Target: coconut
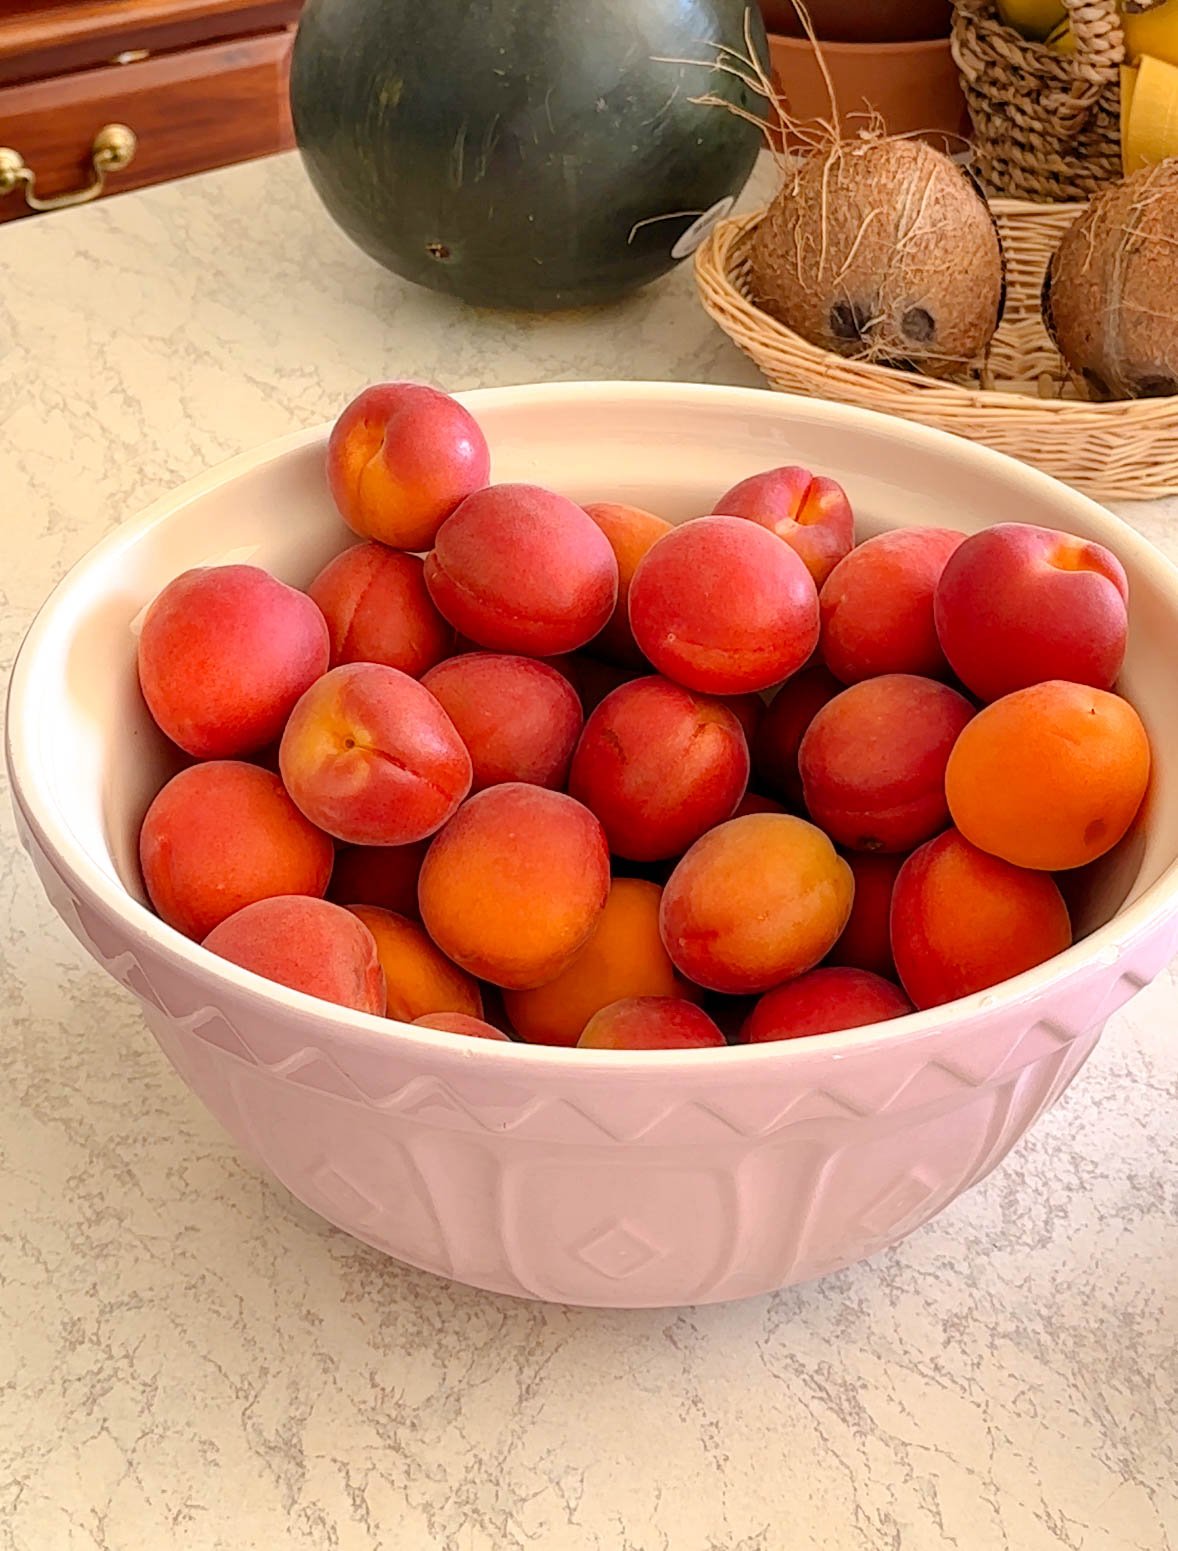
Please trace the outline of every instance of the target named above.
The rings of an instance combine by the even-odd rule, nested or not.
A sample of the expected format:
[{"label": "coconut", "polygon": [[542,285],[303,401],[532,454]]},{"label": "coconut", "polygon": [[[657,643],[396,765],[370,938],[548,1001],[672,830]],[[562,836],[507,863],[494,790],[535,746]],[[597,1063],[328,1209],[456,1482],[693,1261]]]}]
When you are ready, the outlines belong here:
[{"label": "coconut", "polygon": [[1044,322],[1071,372],[1086,395],[1097,400],[1161,397],[1178,394],[1178,161],[1171,160],[1142,170],[1101,192],[1065,234],[1049,265],[1043,293]]},{"label": "coconut", "polygon": [[920,141],[877,137],[820,145],[793,167],[751,240],[749,277],[753,299],[765,311],[811,343],[843,356],[940,376],[959,374],[983,354],[1000,320],[1005,293],[1002,246],[991,212],[971,178],[945,155]]}]

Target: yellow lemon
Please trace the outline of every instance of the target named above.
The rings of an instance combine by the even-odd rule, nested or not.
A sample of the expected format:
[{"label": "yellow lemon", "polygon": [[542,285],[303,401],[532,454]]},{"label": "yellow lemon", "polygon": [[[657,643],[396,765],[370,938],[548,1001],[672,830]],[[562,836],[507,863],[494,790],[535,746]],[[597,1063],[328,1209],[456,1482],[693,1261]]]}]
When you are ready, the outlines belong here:
[{"label": "yellow lemon", "polygon": [[998,10],[1003,21],[1031,39],[1044,40],[1066,17],[1066,9],[1060,0],[997,0]]},{"label": "yellow lemon", "polygon": [[[1121,17],[1127,60],[1134,64],[1146,55],[1178,66],[1178,0],[1163,0],[1162,4],[1143,12],[1122,12]],[[1046,36],[1046,43],[1057,52],[1070,55],[1076,51],[1069,18],[1065,17]],[[1007,1],[1001,0],[1000,11]]]}]

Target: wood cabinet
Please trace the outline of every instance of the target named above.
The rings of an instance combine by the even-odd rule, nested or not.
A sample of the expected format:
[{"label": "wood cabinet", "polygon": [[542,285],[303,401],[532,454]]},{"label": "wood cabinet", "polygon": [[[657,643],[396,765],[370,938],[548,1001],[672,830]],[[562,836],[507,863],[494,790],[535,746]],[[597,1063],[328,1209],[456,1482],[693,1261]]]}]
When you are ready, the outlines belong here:
[{"label": "wood cabinet", "polygon": [[30,215],[39,203],[100,197],[289,148],[293,143],[287,96],[289,53],[301,0],[88,0],[79,4],[17,4],[0,22],[0,222]]}]

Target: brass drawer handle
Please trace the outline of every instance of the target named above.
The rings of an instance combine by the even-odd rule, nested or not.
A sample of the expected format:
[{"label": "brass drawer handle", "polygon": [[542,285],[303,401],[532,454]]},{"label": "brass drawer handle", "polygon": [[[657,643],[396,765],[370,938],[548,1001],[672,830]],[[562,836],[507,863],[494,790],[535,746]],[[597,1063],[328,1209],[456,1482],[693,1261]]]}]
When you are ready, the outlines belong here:
[{"label": "brass drawer handle", "polygon": [[7,147],[0,147],[0,197],[12,193],[23,184],[27,206],[34,210],[43,211],[83,204],[94,200],[103,192],[107,174],[123,170],[132,162],[137,146],[137,137],[128,126],[120,124],[108,124],[99,130],[92,144],[91,158],[95,176],[92,182],[81,189],[44,199],[37,196],[35,190],[35,175],[17,151]]}]

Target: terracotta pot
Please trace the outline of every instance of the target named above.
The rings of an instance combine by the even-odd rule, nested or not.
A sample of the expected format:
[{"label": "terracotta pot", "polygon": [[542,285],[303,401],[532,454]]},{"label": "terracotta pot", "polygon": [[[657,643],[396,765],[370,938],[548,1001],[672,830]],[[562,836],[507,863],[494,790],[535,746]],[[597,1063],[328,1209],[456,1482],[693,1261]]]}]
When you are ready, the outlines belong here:
[{"label": "terracotta pot", "polygon": [[[968,114],[948,38],[899,43],[881,44],[823,43],[822,52],[834,86],[841,132],[851,137],[867,125],[872,114],[879,114],[889,134],[915,134],[952,153],[962,150],[970,131]],[[814,47],[809,40],[771,35],[769,40],[773,74],[786,111],[793,122],[810,126],[831,116],[830,99]],[[787,146],[803,143],[791,135],[786,135]]]},{"label": "terracotta pot", "polygon": [[[908,41],[948,37],[952,11],[951,0],[804,0],[816,34],[822,40],[854,43]],[[759,0],[767,31],[791,37],[805,37],[793,0]]]}]

